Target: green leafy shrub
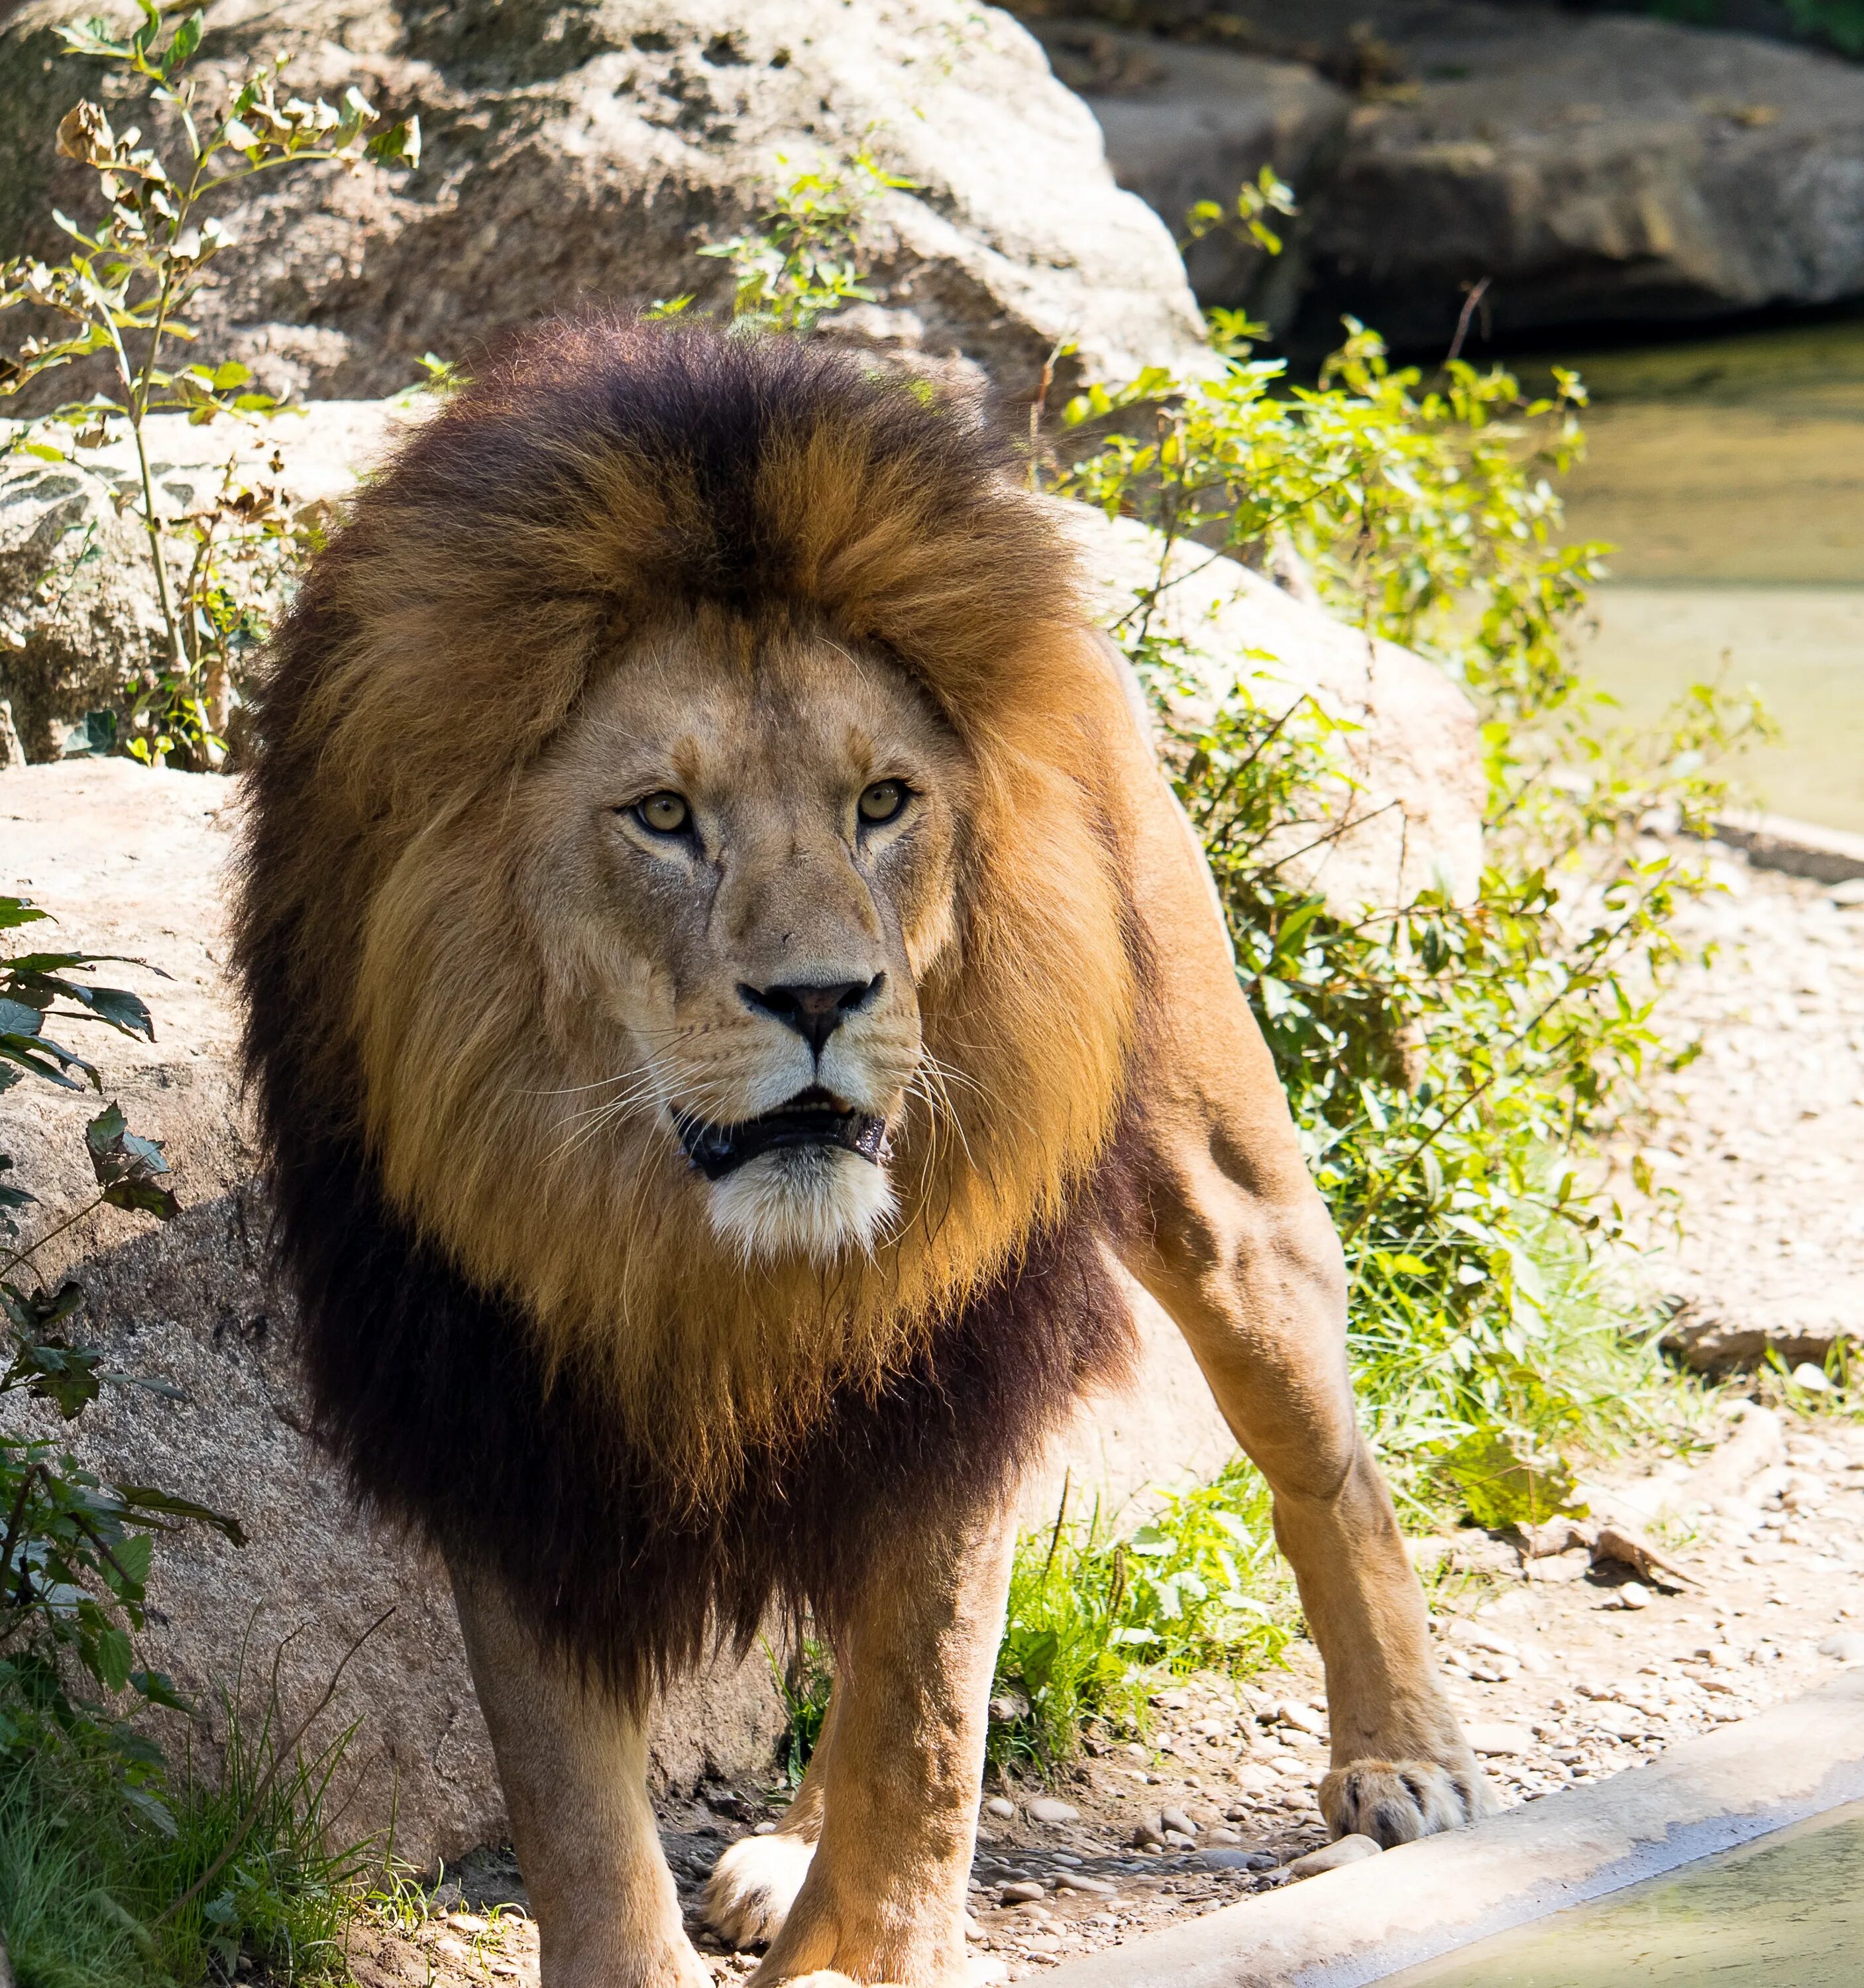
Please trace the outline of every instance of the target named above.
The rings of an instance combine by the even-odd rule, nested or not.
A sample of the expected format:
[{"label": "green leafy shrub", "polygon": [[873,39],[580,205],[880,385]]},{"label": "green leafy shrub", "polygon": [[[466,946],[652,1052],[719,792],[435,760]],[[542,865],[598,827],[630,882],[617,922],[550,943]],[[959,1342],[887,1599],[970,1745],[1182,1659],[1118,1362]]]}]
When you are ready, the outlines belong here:
[{"label": "green leafy shrub", "polygon": [[170,27],[157,0],[138,0],[143,22],[126,36],[100,18],[57,30],[70,53],[101,60],[145,87],[146,115],[167,120],[181,140],[185,161],[174,171],[135,126],[117,133],[102,106],[87,100],[74,106],[58,126],[58,152],[94,170],[105,213],[91,225],[53,215],[75,246],[59,264],[19,257],[0,262],[0,313],[19,309],[65,328],[51,336],[32,336],[0,363],[0,397],[59,368],[95,359],[108,367],[111,387],[63,405],[15,438],[12,447],[56,462],[74,461],[127,433],[133,447],[140,493],[130,505],[142,526],[164,631],[164,653],[145,671],[123,714],[125,749],[147,763],[218,764],[241,663],[257,643],[257,608],[289,543],[305,531],[280,509],[276,490],[228,475],[214,499],[181,517],[158,506],[144,428],[150,414],[179,411],[194,424],[269,415],[279,404],[252,386],[249,370],[237,361],[174,363],[172,347],[195,339],[186,313],[217,260],[234,245],[211,210],[215,194],[246,178],[320,161],[417,164],[421,146],[418,120],[381,129],[370,103],[353,87],[337,106],[289,94],[277,63],[253,70],[217,115],[204,111],[187,70],[202,40],[205,15],[198,8]]},{"label": "green leafy shrub", "polygon": [[[1666,1056],[1652,1011],[1678,951],[1672,915],[1707,878],[1688,842],[1724,798],[1716,768],[1767,725],[1751,698],[1699,688],[1655,732],[1626,734],[1577,676],[1566,634],[1605,549],[1561,544],[1554,478],[1582,447],[1576,377],[1534,399],[1504,370],[1450,363],[1433,380],[1390,365],[1376,336],[1349,321],[1347,340],[1311,387],[1289,387],[1280,363],[1251,357],[1245,325],[1226,326],[1233,360],[1216,378],[1186,384],[1156,370],[1075,400],[1064,421],[1101,439],[1051,480],[1054,487],[1159,533],[1155,578],[1111,629],[1153,695],[1176,785],[1211,862],[1245,986],[1345,1246],[1351,1283],[1350,1338],[1363,1414],[1414,1520],[1531,1523],[1564,1506],[1573,1480],[1556,1442],[1598,1444],[1673,1415],[1675,1404],[1623,1267],[1621,1211],[1588,1186],[1595,1141],[1637,1109],[1639,1079]],[[1199,654],[1160,611],[1172,586],[1217,552],[1254,565],[1291,556],[1342,618],[1434,658],[1476,702],[1487,758],[1486,867],[1473,898],[1436,883],[1395,904],[1343,909],[1304,881],[1297,858],[1358,816],[1336,721],[1251,678],[1249,659]],[[1149,1668],[1247,1669],[1275,1655],[1298,1621],[1291,1587],[1270,1551],[1266,1487],[1243,1461],[1123,1537],[1099,1524],[1026,1539],[1018,1556],[998,1686],[1030,1709],[993,1736],[998,1760],[1065,1758],[1081,1719],[1094,1712],[1142,1724]],[[1206,687],[1235,685],[1205,716]]]}]

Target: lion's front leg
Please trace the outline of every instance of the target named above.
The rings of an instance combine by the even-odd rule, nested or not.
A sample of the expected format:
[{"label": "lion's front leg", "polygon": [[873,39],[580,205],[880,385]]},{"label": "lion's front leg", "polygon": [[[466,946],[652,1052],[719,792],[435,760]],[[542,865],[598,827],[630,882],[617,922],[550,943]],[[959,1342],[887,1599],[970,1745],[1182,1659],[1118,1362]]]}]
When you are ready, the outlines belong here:
[{"label": "lion's front leg", "polygon": [[878,1564],[851,1619],[837,1628],[834,1726],[823,1765],[821,1831],[807,1875],[752,1986],[763,1988],[819,1973],[907,1988],[959,1988],[966,1980],[964,1907],[979,1801],[990,1685],[1003,1625],[1015,1530],[1009,1512],[995,1512],[938,1532],[905,1525]]},{"label": "lion's front leg", "polygon": [[647,1789],[648,1727],[645,1715],[576,1678],[517,1621],[494,1587],[454,1570],[455,1599],[474,1682],[493,1743],[519,1861],[540,1933],[542,1988],[711,1988],[711,1976],[686,1938],[675,1886],[664,1858]]}]

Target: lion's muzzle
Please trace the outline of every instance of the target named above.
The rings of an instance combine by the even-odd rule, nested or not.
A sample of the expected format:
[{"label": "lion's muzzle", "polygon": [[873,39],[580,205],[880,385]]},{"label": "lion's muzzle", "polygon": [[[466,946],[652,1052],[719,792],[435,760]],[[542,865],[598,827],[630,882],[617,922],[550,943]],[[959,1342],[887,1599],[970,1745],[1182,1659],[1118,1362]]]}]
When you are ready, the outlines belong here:
[{"label": "lion's muzzle", "polygon": [[763,1154],[780,1148],[802,1147],[838,1148],[878,1166],[884,1162],[887,1128],[884,1118],[844,1107],[820,1087],[810,1087],[771,1111],[734,1124],[717,1124],[688,1118],[679,1124],[679,1136],[690,1161],[709,1181],[720,1181]]}]

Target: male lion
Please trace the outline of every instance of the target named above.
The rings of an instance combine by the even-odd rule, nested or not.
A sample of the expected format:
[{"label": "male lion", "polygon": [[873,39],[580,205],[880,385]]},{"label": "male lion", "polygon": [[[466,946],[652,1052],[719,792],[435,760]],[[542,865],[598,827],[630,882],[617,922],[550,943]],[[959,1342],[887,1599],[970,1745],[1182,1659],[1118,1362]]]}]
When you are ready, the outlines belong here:
[{"label": "male lion", "polygon": [[782,1829],[726,1853],[709,1901],[722,1930],[770,1943],[759,1983],[812,1975],[946,1988],[964,1978],[964,1904],[1019,1479],[1081,1392],[1118,1374],[1130,1349],[1122,1263],[1179,1322],[1239,1441],[1263,1469],[1328,1678],[1334,1767],[1320,1793],[1328,1824],[1394,1843],[1463,1823],[1487,1806],[1485,1784],[1431,1673],[1424,1607],[1349,1393],[1341,1256],[1233,970],[1199,856],[1086,610],[1057,518],[975,418],[819,346],[586,322],[525,340],[410,441],[309,571],[259,707],[237,942],[253,1078],[317,1415],[359,1496],[445,1554],[554,1988],[701,1984],[644,1786],[653,1693],[719,1641],[747,1647],[772,1608],[810,1611],[835,1650],[837,1680],[822,1741]]}]

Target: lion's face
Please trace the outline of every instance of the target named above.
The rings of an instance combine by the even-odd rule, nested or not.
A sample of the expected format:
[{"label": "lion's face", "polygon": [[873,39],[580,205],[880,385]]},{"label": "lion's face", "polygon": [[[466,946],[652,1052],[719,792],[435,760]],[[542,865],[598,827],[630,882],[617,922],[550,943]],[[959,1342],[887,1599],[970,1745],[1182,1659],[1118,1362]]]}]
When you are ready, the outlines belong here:
[{"label": "lion's face", "polygon": [[957,739],[926,697],[895,664],[803,632],[751,644],[744,626],[714,614],[641,639],[595,687],[525,783],[521,804],[526,859],[522,884],[549,986],[545,1009],[577,1067],[603,1066],[566,1099],[566,1138],[578,1138],[631,1118],[703,1180],[712,1229],[746,1263],[870,1249],[899,1206],[889,1175],[909,1089],[929,1082],[918,996],[921,978],[952,939],[958,823],[965,817],[971,773]]}]

